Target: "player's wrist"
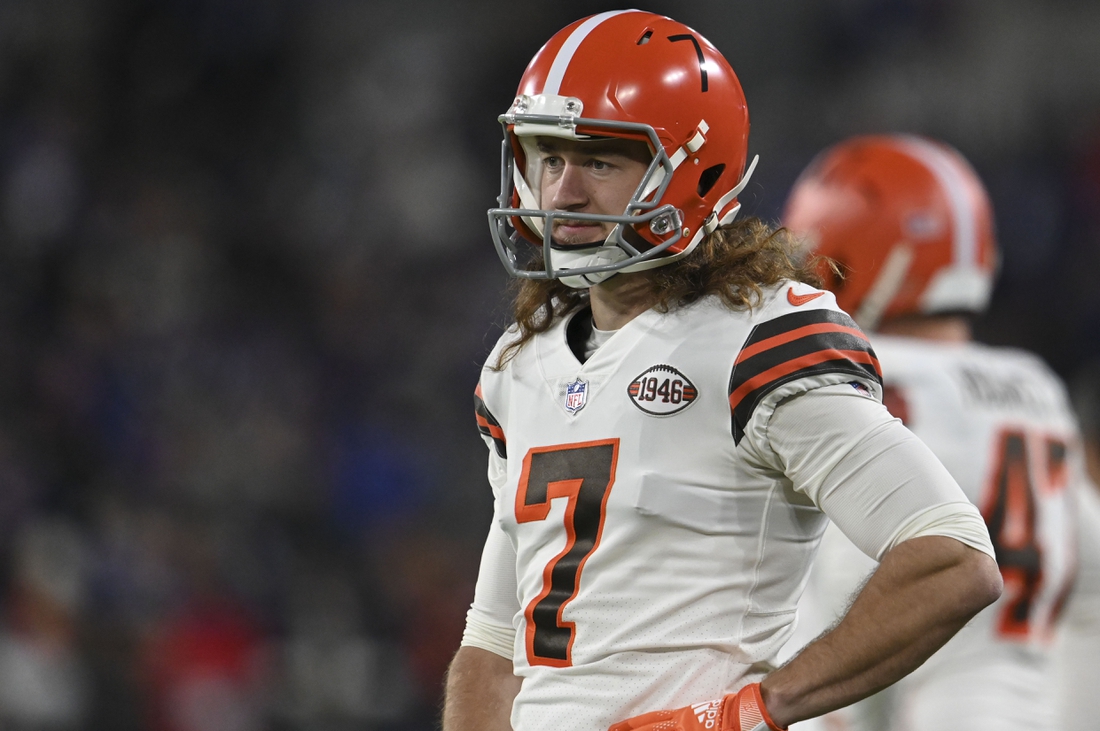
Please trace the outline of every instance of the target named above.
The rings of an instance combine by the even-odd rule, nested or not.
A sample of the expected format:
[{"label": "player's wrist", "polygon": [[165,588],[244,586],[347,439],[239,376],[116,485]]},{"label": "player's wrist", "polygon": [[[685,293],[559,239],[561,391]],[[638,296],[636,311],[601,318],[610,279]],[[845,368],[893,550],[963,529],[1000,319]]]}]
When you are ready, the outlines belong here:
[{"label": "player's wrist", "polygon": [[743,688],[737,693],[727,697],[727,712],[735,712],[740,726],[731,726],[738,731],[764,731],[759,725],[759,721],[763,722],[770,731],[787,731],[787,726],[780,724],[773,715],[764,697],[765,691],[760,683],[753,683]]},{"label": "player's wrist", "polygon": [[629,718],[610,727],[607,731],[788,731],[776,723],[765,704],[758,683],[753,683],[737,692],[718,699],[698,703],[677,709],[653,711]]}]

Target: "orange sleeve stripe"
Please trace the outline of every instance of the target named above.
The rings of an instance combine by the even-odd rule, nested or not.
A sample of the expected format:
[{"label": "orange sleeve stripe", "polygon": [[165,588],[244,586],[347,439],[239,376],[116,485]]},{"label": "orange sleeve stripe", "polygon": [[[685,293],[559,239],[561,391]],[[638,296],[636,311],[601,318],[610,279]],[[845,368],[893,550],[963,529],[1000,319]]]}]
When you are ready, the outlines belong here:
[{"label": "orange sleeve stripe", "polygon": [[862,340],[868,341],[863,332],[858,329],[827,322],[803,326],[760,341],[742,350],[735,361],[735,365],[740,363],[760,353],[783,344],[808,336],[828,332],[833,332],[849,334],[858,337]]},{"label": "orange sleeve stripe", "polygon": [[478,425],[480,427],[492,437],[506,443],[506,441],[504,433],[501,427],[488,421],[488,420],[479,414],[474,414]]},{"label": "orange sleeve stripe", "polygon": [[734,410],[745,396],[759,388],[777,379],[807,367],[830,361],[851,361],[871,365],[877,372],[881,373],[878,361],[872,354],[865,351],[826,349],[786,361],[765,371],[746,381],[729,395],[730,408]]},{"label": "orange sleeve stripe", "polygon": [[496,419],[488,409],[483,399],[483,394],[480,381],[475,388],[475,419],[479,432],[492,438],[497,452],[502,457],[506,457],[506,440],[504,430]]}]

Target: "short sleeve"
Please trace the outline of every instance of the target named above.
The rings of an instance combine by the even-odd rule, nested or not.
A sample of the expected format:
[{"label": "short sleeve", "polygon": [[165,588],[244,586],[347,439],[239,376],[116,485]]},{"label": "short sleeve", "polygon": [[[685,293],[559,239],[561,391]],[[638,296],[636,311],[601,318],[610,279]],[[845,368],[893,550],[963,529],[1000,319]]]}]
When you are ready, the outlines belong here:
[{"label": "short sleeve", "polygon": [[513,546],[501,528],[498,520],[494,519],[484,546],[473,602],[467,614],[467,620],[462,642],[462,646],[475,646],[507,658],[512,659],[515,638],[514,619],[519,610],[516,574],[516,556]]},{"label": "short sleeve", "polygon": [[767,427],[767,442],[753,445],[758,453],[770,456],[770,463],[788,477],[795,489],[807,495],[867,555],[877,560],[899,542],[920,535],[947,535],[990,555],[994,553],[980,515],[948,472],[931,451],[880,404],[845,386],[828,386],[798,395],[777,406]]}]

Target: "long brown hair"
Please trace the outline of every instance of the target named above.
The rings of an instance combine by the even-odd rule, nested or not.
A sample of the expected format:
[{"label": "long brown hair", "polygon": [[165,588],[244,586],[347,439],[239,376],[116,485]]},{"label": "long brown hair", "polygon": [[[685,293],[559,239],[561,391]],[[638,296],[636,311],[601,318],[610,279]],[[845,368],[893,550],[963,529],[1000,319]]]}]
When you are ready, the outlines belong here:
[{"label": "long brown hair", "polygon": [[[805,259],[800,255],[797,239],[785,228],[772,227],[758,218],[751,217],[720,227],[701,241],[696,251],[676,263],[647,272],[655,310],[664,312],[693,303],[709,295],[717,296],[731,310],[748,309],[758,304],[764,289],[785,280],[798,281],[821,287],[820,258]],[[516,279],[513,312],[519,335],[502,350],[493,370],[501,370],[532,337],[549,329],[555,322],[586,305],[588,301],[588,290],[573,289],[557,280]]]}]

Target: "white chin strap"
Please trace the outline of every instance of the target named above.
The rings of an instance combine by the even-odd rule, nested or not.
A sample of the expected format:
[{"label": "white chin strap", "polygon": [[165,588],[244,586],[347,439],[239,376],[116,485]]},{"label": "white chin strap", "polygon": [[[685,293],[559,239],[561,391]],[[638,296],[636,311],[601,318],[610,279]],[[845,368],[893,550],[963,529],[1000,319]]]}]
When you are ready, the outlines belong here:
[{"label": "white chin strap", "polygon": [[[556,270],[569,269],[618,263],[628,258],[628,254],[617,246],[601,245],[589,247],[581,247],[563,250],[551,249],[551,265]],[[572,276],[564,276],[558,279],[571,288],[585,289],[604,281],[619,271],[604,271]]]}]

